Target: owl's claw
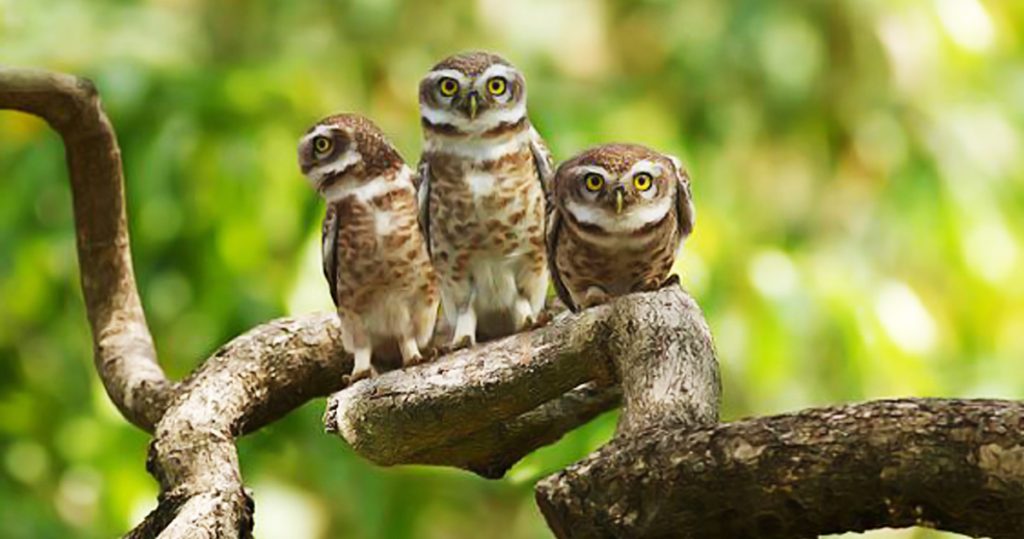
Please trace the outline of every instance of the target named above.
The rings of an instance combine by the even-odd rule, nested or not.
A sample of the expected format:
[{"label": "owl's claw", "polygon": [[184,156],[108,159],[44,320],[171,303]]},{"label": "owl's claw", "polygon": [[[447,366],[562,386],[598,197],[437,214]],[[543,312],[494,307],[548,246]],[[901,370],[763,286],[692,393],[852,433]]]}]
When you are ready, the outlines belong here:
[{"label": "owl's claw", "polygon": [[551,312],[547,310],[542,310],[537,316],[535,320],[531,320],[526,327],[527,330],[534,330],[539,329],[549,324],[553,320],[553,316]]},{"label": "owl's claw", "polygon": [[447,347],[446,354],[450,353],[466,348],[473,346],[473,339],[470,335],[466,335],[453,342]]},{"label": "owl's claw", "polygon": [[353,371],[348,377],[348,385],[352,385],[361,380],[366,379],[372,378],[377,376],[377,372],[374,368],[370,367]]},{"label": "owl's claw", "polygon": [[432,362],[443,355],[443,347],[434,346],[427,349],[423,352],[422,361],[424,363]]},{"label": "owl's claw", "polygon": [[666,288],[672,286],[679,286],[681,281],[678,274],[671,274],[668,278],[664,280],[659,288]]},{"label": "owl's claw", "polygon": [[403,367],[409,367],[426,363],[427,363],[433,358],[429,358],[422,354],[407,358],[403,362]]}]

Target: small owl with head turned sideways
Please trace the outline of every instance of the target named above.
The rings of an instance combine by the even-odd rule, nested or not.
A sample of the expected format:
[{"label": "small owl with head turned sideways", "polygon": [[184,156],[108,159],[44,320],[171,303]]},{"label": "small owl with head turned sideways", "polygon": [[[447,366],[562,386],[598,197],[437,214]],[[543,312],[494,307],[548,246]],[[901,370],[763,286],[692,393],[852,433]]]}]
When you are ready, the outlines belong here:
[{"label": "small owl with head turned sideways", "polygon": [[610,144],[586,150],[559,166],[553,182],[553,209],[548,227],[548,257],[555,288],[561,300],[573,311],[603,303],[616,296],[659,288],[667,281],[678,251],[693,229],[694,217],[689,177],[678,159],[638,145]]},{"label": "small owl with head turned sideways", "polygon": [[442,311],[454,329],[453,346],[458,347],[520,331],[537,320],[544,304],[549,279],[545,251],[546,187],[552,175],[551,158],[541,138],[528,120],[526,105],[526,84],[523,75],[505,59],[486,52],[456,54],[440,62],[421,80],[419,97],[424,144],[419,170],[421,181],[419,192],[421,217],[431,256],[440,280]]},{"label": "small owl with head turned sideways", "polygon": [[438,310],[439,294],[435,271],[431,265],[423,236],[419,227],[414,174],[376,125],[359,115],[343,114],[322,119],[301,138],[298,148],[298,159],[301,170],[313,187],[328,203],[322,230],[323,270],[341,322],[342,344],[354,357],[353,382],[374,373],[371,358],[410,365],[422,361],[421,349],[427,346],[433,333]]}]

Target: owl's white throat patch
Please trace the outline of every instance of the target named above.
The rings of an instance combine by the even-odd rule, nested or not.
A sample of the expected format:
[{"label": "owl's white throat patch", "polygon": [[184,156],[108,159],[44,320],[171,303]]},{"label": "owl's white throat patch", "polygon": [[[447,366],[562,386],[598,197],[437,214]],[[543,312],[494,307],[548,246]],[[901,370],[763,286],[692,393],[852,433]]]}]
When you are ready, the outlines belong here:
[{"label": "owl's white throat patch", "polygon": [[398,173],[398,177],[393,177],[397,172],[389,172],[357,184],[354,178],[343,178],[322,191],[323,197],[329,202],[339,201],[350,197],[354,197],[361,202],[367,202],[394,191],[403,190],[412,190],[412,171],[405,165]]},{"label": "owl's white throat patch", "polygon": [[519,152],[530,143],[531,129],[524,128],[504,137],[494,138],[481,138],[462,136],[456,137],[431,135],[425,136],[424,147],[424,153],[435,153],[451,155],[480,162],[494,161],[510,154]]},{"label": "owl's white throat patch", "polygon": [[630,233],[663,220],[672,206],[672,200],[666,197],[653,204],[644,206],[627,208],[622,214],[617,214],[603,207],[587,205],[574,200],[567,201],[565,208],[577,222],[595,226],[608,233],[615,234],[621,234]]},{"label": "owl's white throat patch", "polygon": [[509,108],[500,108],[487,110],[472,120],[459,113],[448,109],[432,107],[426,104],[420,105],[421,118],[434,125],[450,125],[465,135],[478,135],[504,124],[515,124],[526,116],[525,98]]}]

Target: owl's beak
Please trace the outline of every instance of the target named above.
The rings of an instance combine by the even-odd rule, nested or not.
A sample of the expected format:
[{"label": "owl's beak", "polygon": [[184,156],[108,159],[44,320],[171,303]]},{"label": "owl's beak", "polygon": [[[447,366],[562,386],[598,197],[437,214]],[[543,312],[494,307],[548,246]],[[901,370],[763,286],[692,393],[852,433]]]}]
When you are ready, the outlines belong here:
[{"label": "owl's beak", "polygon": [[471,120],[474,120],[477,114],[479,104],[478,99],[478,95],[475,91],[468,94],[469,116]]},{"label": "owl's beak", "polygon": [[618,188],[615,190],[616,200],[616,214],[621,214],[624,206],[624,191],[622,188]]}]

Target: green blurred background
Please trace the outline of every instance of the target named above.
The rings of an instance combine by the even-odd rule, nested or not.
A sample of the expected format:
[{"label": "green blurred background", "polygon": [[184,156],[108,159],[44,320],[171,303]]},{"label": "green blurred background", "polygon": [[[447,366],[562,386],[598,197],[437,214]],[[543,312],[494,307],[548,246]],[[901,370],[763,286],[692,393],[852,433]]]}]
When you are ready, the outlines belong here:
[{"label": "green blurred background", "polygon": [[[1020,151],[1024,130],[1024,3],[1010,0],[600,1],[487,0],[280,2],[269,0],[0,0],[0,63],[73,72],[95,79],[119,135],[124,157],[134,256],[140,289],[164,367],[179,378],[229,338],[271,317],[331,308],[319,271],[318,229],[322,205],[297,172],[294,149],[298,136],[317,118],[336,111],[359,111],[376,120],[411,162],[419,155],[416,82],[438,58],[471,47],[499,51],[523,70],[529,80],[531,117],[559,159],[595,142],[638,141],[681,156],[692,172],[699,223],[680,264],[685,284],[705,309],[719,349],[724,381],[724,420],[839,402],[896,396],[1024,397],[1024,168]],[[91,346],[78,283],[71,209],[60,140],[41,122],[25,115],[0,112],[0,537],[107,537],[127,531],[155,504],[156,485],[143,468],[148,437],[122,420],[108,401],[91,366]],[[615,416],[606,416],[525,460],[503,481],[489,482],[445,468],[376,469],[321,432],[321,400],[239,443],[243,473],[256,495],[256,535],[263,538],[548,537],[530,490],[535,480],[584,456],[611,436]],[[872,537],[951,537],[914,530],[866,534]]]}]

